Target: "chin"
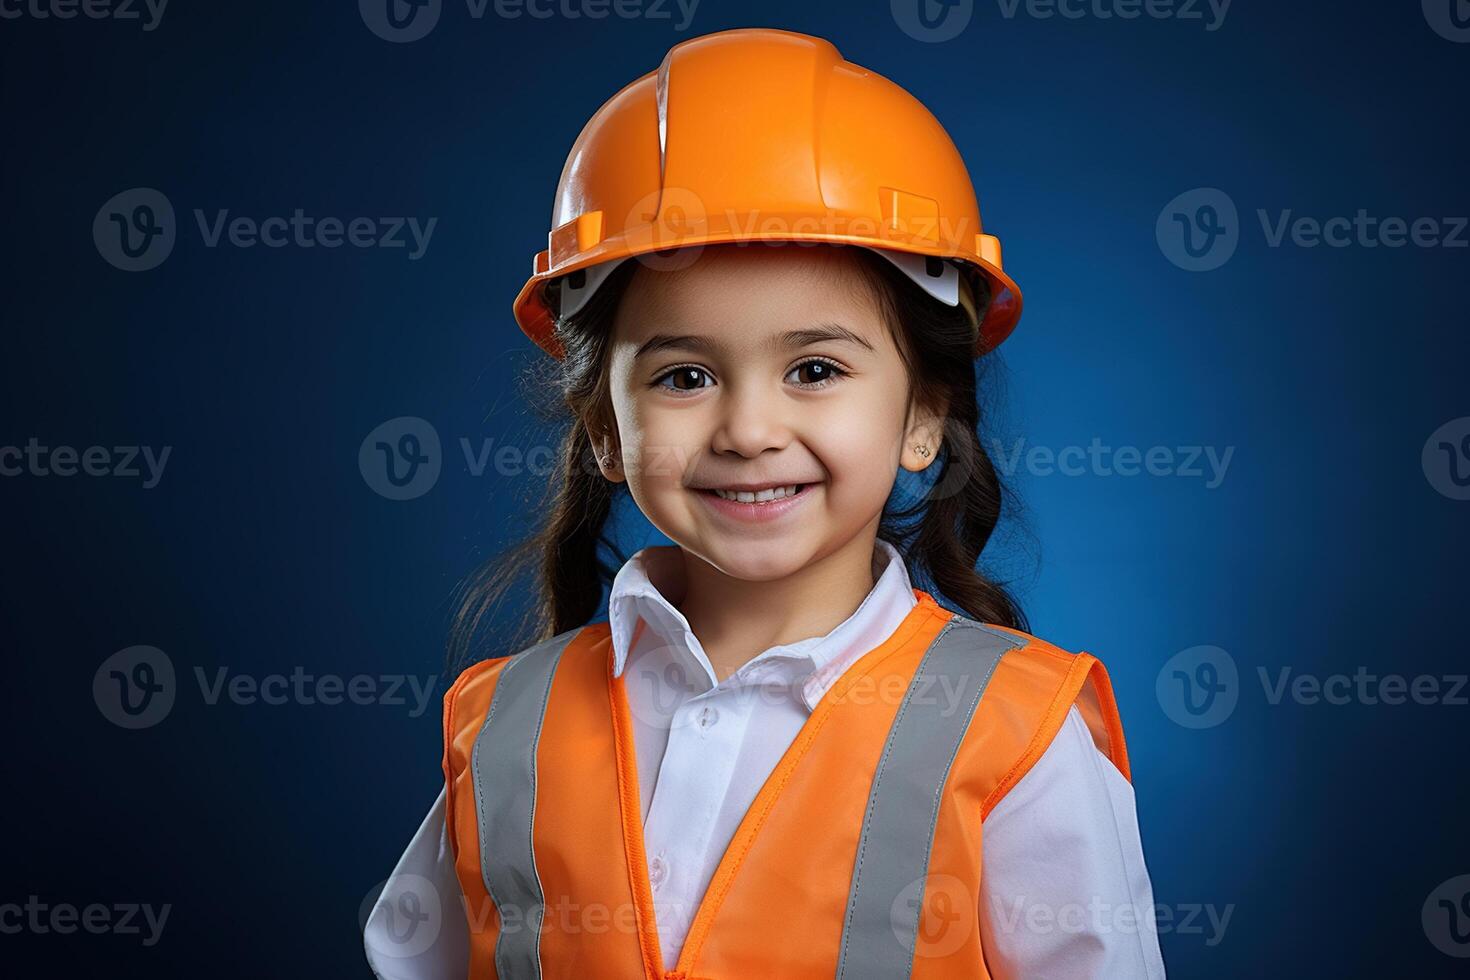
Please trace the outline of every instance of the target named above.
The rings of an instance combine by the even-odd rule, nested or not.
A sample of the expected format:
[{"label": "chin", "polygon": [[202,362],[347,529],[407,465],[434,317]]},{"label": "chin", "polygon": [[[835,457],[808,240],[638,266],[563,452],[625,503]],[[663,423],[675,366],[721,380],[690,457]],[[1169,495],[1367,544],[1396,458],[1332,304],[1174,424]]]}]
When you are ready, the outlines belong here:
[{"label": "chin", "polygon": [[796,543],[777,535],[767,539],[755,538],[742,541],[706,541],[694,546],[681,546],[726,576],[744,581],[772,581],[789,577],[804,568],[809,562],[808,552]]}]

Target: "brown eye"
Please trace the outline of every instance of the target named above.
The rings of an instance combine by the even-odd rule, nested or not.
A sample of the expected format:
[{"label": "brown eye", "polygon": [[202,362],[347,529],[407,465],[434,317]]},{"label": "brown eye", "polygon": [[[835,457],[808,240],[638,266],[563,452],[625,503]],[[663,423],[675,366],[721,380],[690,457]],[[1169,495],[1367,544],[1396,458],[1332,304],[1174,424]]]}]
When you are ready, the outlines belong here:
[{"label": "brown eye", "polygon": [[808,387],[818,387],[823,386],[834,379],[845,375],[846,372],[829,362],[821,360],[809,360],[798,365],[792,372],[797,376],[796,383]]},{"label": "brown eye", "polygon": [[[700,368],[691,366],[677,367],[663,375],[657,380],[660,385],[678,390],[693,390],[708,386],[702,382],[709,380],[709,374]],[[672,379],[673,384],[664,384]]]}]

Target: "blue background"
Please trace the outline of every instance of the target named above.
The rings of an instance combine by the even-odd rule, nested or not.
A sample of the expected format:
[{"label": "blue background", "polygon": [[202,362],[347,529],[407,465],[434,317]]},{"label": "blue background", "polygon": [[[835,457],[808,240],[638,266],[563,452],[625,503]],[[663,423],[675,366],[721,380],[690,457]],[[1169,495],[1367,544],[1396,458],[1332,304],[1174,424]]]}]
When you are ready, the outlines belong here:
[{"label": "blue background", "polygon": [[[0,901],[172,903],[162,941],[149,949],[127,936],[0,935],[0,956],[127,976],[364,975],[358,908],[389,871],[440,786],[437,697],[416,717],[409,706],[205,704],[192,672],[441,675],[451,593],[460,579],[537,517],[544,477],[470,475],[458,440],[530,448],[549,440],[515,380],[538,356],[508,311],[544,237],[556,180],[571,142],[596,106],[686,37],[736,26],[774,26],[828,36],[849,59],[896,80],[933,109],[962,149],[1027,307],[1003,353],[1005,387],[995,435],[1005,444],[1234,447],[1226,479],[1018,473],[1031,538],[1010,522],[987,560],[1016,579],[1036,634],[1107,663],[1125,722],[1154,897],[1181,917],[1192,903],[1234,909],[1222,941],[1175,930],[1161,936],[1171,977],[1451,975],[1461,966],[1427,941],[1420,908],[1439,883],[1470,870],[1464,815],[1466,706],[1269,703],[1256,672],[1463,674],[1468,503],[1436,493],[1419,458],[1431,431],[1467,414],[1466,248],[1270,247],[1255,215],[1447,217],[1470,214],[1463,93],[1470,78],[1470,49],[1431,32],[1417,3],[1235,2],[1219,30],[1181,19],[1010,18],[986,2],[956,39],[928,44],[900,32],[886,2],[800,4],[704,0],[684,33],[667,20],[474,19],[454,0],[424,40],[392,45],[369,32],[354,3],[176,3],[153,32],[115,20],[2,19],[4,352],[0,443],[173,447],[158,487],[120,478],[5,476],[0,644],[9,676],[4,777],[9,832]],[[438,216],[427,254],[410,262],[402,249],[205,248],[192,209],[241,215]],[[182,680],[177,705],[159,726],[126,732],[104,719],[89,692],[101,661],[135,643],[166,650]],[[128,274],[102,261],[89,229],[102,202],[131,187],[159,188],[178,211],[179,242],[158,269]],[[444,442],[443,473],[429,494],[400,503],[371,492],[357,466],[358,445],[377,424],[403,414],[429,419]],[[1200,186],[1223,189],[1240,210],[1239,250],[1218,270],[1188,273],[1167,260],[1154,227],[1166,202]],[[1239,669],[1238,707],[1220,724],[1196,730],[1172,722],[1154,682],[1172,655],[1203,644],[1225,649]],[[622,539],[630,551],[648,540],[634,519]]]}]

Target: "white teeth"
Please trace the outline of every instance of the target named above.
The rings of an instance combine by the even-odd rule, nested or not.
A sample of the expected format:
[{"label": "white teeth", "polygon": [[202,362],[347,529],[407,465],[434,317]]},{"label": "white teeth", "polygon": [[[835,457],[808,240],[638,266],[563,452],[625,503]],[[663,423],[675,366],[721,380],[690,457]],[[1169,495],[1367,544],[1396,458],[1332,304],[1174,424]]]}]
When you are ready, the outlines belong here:
[{"label": "white teeth", "polygon": [[748,491],[729,491],[721,489],[716,489],[712,492],[725,499],[746,503],[765,502],[794,495],[800,485],[791,485],[782,487],[769,488],[754,492]]}]

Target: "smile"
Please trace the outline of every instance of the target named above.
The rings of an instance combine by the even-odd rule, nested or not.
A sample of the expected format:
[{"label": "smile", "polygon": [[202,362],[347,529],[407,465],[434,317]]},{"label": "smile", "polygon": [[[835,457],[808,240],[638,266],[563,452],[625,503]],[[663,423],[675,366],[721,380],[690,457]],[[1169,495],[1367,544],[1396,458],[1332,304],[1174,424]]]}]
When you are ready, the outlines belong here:
[{"label": "smile", "polygon": [[773,500],[794,496],[806,485],[794,483],[793,485],[775,486],[754,491],[715,489],[710,491],[723,499],[745,503],[762,503]]},{"label": "smile", "polygon": [[732,520],[746,525],[782,520],[805,506],[805,502],[813,496],[811,488],[818,484],[807,483],[774,486],[755,489],[726,489],[720,488],[698,489],[695,495],[712,511],[726,520]]}]

